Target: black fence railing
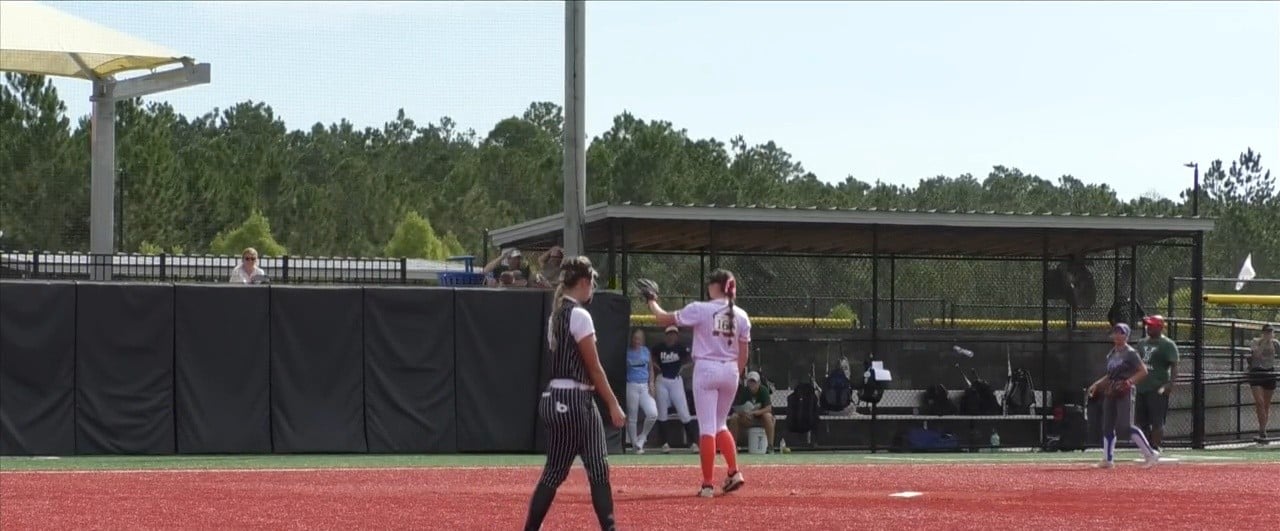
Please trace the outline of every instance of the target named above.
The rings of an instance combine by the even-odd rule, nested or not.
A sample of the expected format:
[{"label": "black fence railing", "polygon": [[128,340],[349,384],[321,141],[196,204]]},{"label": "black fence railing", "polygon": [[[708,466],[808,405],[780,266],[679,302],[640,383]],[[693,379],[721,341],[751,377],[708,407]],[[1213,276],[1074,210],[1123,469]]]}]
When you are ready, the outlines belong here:
[{"label": "black fence railing", "polygon": [[[52,280],[90,280],[104,277],[116,281],[215,282],[230,282],[232,270],[242,261],[239,256],[157,254],[153,255],[129,254],[104,255],[84,253],[52,253],[33,251],[0,253],[0,278]],[[400,258],[382,258],[266,256],[260,258],[258,266],[271,283],[310,284],[424,284],[476,283],[469,256],[446,261]]]},{"label": "black fence railing", "polygon": [[[1173,330],[1180,326],[1186,327],[1182,333],[1171,334],[1184,354],[1179,363],[1179,383],[1184,386],[1202,386],[1205,398],[1205,435],[1207,443],[1218,444],[1252,442],[1258,434],[1257,411],[1259,407],[1255,402],[1247,378],[1250,345],[1267,321],[1227,318],[1204,319],[1203,379],[1198,383],[1194,377],[1193,366],[1195,354],[1189,336],[1189,318],[1171,318],[1170,323]],[[1176,429],[1190,426],[1192,411],[1189,390],[1181,396],[1175,395],[1169,409],[1169,425]],[[1280,414],[1280,403],[1273,400],[1272,404],[1261,405],[1275,417]]]}]

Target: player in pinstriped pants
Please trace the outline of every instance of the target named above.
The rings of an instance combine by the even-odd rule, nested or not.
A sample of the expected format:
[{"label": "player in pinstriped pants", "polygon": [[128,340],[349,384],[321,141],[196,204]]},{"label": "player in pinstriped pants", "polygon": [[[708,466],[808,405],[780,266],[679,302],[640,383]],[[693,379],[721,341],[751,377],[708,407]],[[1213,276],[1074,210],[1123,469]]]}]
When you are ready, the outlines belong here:
[{"label": "player in pinstriped pants", "polygon": [[547,460],[532,497],[525,525],[526,530],[539,530],[549,510],[558,488],[566,478],[575,457],[581,457],[589,482],[593,506],[602,530],[614,530],[615,524],[604,428],[592,394],[598,394],[608,407],[612,425],[619,428],[625,425],[626,418],[606,378],[597,353],[594,324],[584,305],[589,302],[595,286],[596,273],[586,256],[565,260],[561,268],[562,281],[556,290],[555,301],[548,325],[548,340],[552,353],[552,378],[538,405],[538,412],[547,431]]}]

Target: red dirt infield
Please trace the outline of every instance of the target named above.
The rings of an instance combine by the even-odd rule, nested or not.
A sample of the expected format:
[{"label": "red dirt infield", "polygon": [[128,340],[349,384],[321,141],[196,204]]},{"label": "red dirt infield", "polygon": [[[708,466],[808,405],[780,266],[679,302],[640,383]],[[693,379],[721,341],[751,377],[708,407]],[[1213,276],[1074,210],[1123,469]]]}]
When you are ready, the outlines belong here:
[{"label": "red dirt infield", "polygon": [[[1097,470],[1086,464],[775,465],[744,468],[747,485],[738,492],[710,499],[696,498],[699,476],[695,466],[616,466],[611,470],[619,529],[909,529],[1262,529],[1276,528],[1280,507],[1275,494],[1280,464],[1168,464],[1147,471],[1127,462],[1112,470]],[[521,529],[530,493],[540,471],[535,467],[485,468],[420,468],[386,469],[24,472],[0,472],[0,530],[52,529]],[[579,466],[561,488],[543,529],[595,529],[584,473]],[[903,490],[923,493],[910,499],[889,496]]]}]

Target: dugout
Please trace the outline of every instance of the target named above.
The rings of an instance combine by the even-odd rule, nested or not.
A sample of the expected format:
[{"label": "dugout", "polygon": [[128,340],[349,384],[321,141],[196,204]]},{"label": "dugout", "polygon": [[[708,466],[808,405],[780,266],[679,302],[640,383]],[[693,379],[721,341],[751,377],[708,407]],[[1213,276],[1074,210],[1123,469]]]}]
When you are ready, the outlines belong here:
[{"label": "dugout", "polygon": [[[984,432],[999,428],[1005,446],[1040,446],[1049,435],[1055,402],[1067,400],[1098,372],[1110,321],[1136,322],[1144,308],[1153,313],[1170,276],[1191,278],[1191,319],[1178,330],[1192,382],[1202,382],[1203,320],[1203,235],[1215,225],[1201,217],[1100,215],[1056,213],[895,210],[622,203],[592,205],[586,209],[582,229],[585,249],[614,285],[627,294],[633,278],[646,277],[659,281],[669,308],[702,295],[702,280],[713,268],[726,267],[739,275],[742,305],[760,322],[755,331],[752,366],[759,368],[780,392],[803,380],[822,377],[838,358],[847,358],[856,372],[871,353],[895,374],[891,390],[877,408],[843,412],[857,427],[844,430],[831,421],[820,429],[834,446],[885,448],[904,426],[955,420],[949,431]],[[1002,389],[1009,367],[1029,370],[1036,385],[1037,405],[1008,427],[958,418],[927,419],[912,408],[921,389],[936,382],[956,391],[974,374]],[[559,243],[565,219],[558,214],[489,232],[493,245],[537,252]],[[1197,383],[1187,397],[1191,423],[1167,428],[1166,444],[1204,445],[1204,389]],[[831,319],[828,310],[839,304],[853,311],[853,318]],[[970,359],[953,355],[956,345],[975,353]],[[1007,415],[980,421],[1014,422]]]}]

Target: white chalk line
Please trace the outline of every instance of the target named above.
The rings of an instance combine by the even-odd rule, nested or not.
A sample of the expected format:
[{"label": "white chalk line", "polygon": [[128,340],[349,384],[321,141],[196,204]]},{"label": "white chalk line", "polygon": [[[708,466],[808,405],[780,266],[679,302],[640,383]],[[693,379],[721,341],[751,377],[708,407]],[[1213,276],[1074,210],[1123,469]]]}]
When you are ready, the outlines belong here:
[{"label": "white chalk line", "polygon": [[[389,471],[394,472],[414,471],[418,472],[438,470],[445,471],[499,471],[525,469],[541,469],[542,464],[486,466],[474,465],[432,465],[400,467],[352,467],[346,466],[324,467],[248,468],[186,468],[118,469],[36,470],[0,469],[0,475],[41,474],[148,474],[152,473],[171,474],[214,474],[237,473],[242,474],[265,473],[307,473],[324,472],[328,473]],[[882,463],[854,463],[814,463],[802,464],[766,463],[749,465],[743,469],[769,468],[844,468],[854,466],[883,466],[888,464]],[[625,468],[676,469],[700,469],[698,464],[610,464],[611,469]]]},{"label": "white chalk line", "polygon": [[[79,475],[88,474],[249,474],[272,473],[314,473],[387,472],[458,471],[501,471],[521,469],[538,469],[542,467],[541,463],[505,465],[436,465],[383,467],[374,466],[291,467],[255,468],[142,468],[120,469],[30,470],[0,469],[0,475],[47,474]],[[759,463],[747,465],[747,469],[762,468],[790,468],[823,469],[859,467],[891,466],[894,462],[907,463],[983,467],[1000,466],[1035,467],[1054,466],[1069,466],[1095,462],[1097,458],[1084,457],[1056,458],[1041,460],[1008,460],[973,458],[910,456],[870,456],[861,456],[858,461],[842,463]],[[1247,461],[1243,457],[1186,455],[1162,457],[1160,462],[1172,464],[1184,461],[1205,461],[1199,464],[1229,464]],[[687,469],[699,469],[698,464],[654,463],[611,463],[610,468]]]}]

